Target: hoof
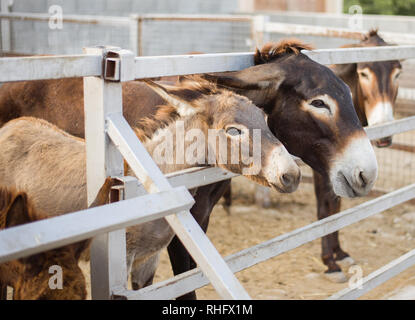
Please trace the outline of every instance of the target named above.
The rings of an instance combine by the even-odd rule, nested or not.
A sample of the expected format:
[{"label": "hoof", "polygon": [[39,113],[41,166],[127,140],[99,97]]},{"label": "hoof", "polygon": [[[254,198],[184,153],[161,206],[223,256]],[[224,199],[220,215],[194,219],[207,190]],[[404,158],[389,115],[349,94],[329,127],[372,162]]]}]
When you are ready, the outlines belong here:
[{"label": "hoof", "polygon": [[336,261],[336,263],[340,265],[342,269],[343,268],[347,268],[351,267],[351,266],[356,264],[353,258],[349,257],[345,257],[344,259]]},{"label": "hoof", "polygon": [[341,271],[336,271],[338,272],[324,273],[325,278],[332,282],[337,283],[344,283],[348,281],[348,279],[345,274]]},{"label": "hoof", "polygon": [[226,205],[223,206],[223,207],[227,215],[230,216],[231,214],[231,207]]}]

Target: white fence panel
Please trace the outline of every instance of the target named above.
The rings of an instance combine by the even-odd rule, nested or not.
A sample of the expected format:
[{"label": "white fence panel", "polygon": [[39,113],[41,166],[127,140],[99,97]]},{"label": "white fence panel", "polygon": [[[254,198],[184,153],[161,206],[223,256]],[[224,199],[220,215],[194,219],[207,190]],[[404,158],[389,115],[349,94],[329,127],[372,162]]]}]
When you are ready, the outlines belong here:
[{"label": "white fence panel", "polygon": [[[230,256],[225,259],[233,272],[238,272],[274,257],[312,241],[339,230],[345,227],[369,217],[373,215],[415,198],[415,184],[411,185],[339,213],[301,228],[239,252]],[[207,285],[209,282],[197,268],[167,280],[142,289],[135,292],[128,292],[127,297],[130,299],[171,299]]]},{"label": "white fence panel", "polygon": [[[194,270],[135,292],[126,290],[125,263],[114,263],[113,259],[125,259],[124,253],[115,252],[118,247],[125,252],[125,231],[109,232],[162,217],[168,214],[181,212],[165,218],[169,223],[217,290],[225,298],[249,299],[248,295],[231,271],[237,272],[316,239],[396,205],[415,198],[415,185],[411,185],[337,214],[233,255],[227,258],[228,266],[222,259],[188,211],[193,202],[187,190],[182,187],[173,190],[172,185],[185,185],[189,188],[227,179],[234,175],[216,168],[204,169],[197,168],[165,177],[161,172],[122,116],[122,90],[120,82],[108,82],[103,79],[102,61],[106,48],[87,49],[90,55],[0,59],[0,81],[10,81],[63,78],[68,77],[85,77],[86,137],[88,157],[88,200],[92,200],[107,175],[123,175],[121,153],[140,180],[146,182],[141,185],[129,180],[134,190],[126,189],[134,194],[149,192],[153,194],[25,225],[0,232],[0,262],[36,253],[85,239],[98,234],[105,233],[95,239],[91,257],[94,264],[92,269],[94,298],[109,298],[113,293],[123,295],[130,299],[172,298],[203,286],[209,282],[199,269]],[[239,70],[253,65],[253,53],[195,55],[135,58],[118,50],[119,60],[111,60],[120,71],[119,78],[124,81],[149,77]],[[415,58],[415,46],[304,51],[310,58],[324,64],[331,64]],[[367,290],[384,281],[413,263],[413,252],[410,252],[364,279]],[[366,129],[371,140],[415,129],[415,117]],[[334,297],[358,297],[355,291],[345,291]],[[139,213],[134,212],[133,207],[140,208]],[[59,230],[58,234],[50,230]],[[111,273],[118,274],[111,278]]]},{"label": "white fence panel", "polygon": [[357,283],[357,285],[351,288],[347,288],[335,294],[328,298],[328,300],[349,300],[356,299],[360,297],[390,279],[405,271],[407,269],[415,265],[415,250],[412,250],[379,269],[375,271],[366,277],[362,279],[361,284]]}]

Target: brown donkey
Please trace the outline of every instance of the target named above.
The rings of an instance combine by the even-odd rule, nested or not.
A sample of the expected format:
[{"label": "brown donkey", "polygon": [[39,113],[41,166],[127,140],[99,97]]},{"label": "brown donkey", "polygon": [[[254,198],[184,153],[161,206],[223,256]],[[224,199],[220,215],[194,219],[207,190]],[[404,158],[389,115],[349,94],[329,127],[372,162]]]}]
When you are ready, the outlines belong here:
[{"label": "brown donkey", "polygon": [[[349,88],[329,69],[313,61],[299,52],[303,49],[311,48],[297,41],[283,41],[267,45],[255,55],[256,66],[237,72],[212,75],[205,75],[208,79],[248,97],[268,114],[268,125],[273,133],[279,138],[292,154],[300,157],[315,170],[332,182],[337,194],[344,196],[354,196],[363,195],[369,192],[377,176],[377,162],[372,148],[364,132],[354,109]],[[81,79],[59,80],[13,83],[4,84],[0,89],[0,120],[6,121],[22,115],[29,115],[43,118],[76,135],[83,136],[83,87]],[[123,84],[123,100],[124,114],[130,125],[135,126],[136,122],[147,113],[155,113],[157,108],[152,107],[163,103],[162,99],[147,87],[135,82],[131,82]],[[203,229],[207,229],[210,213],[229,185],[230,180],[198,188],[195,194],[196,202],[191,212]],[[169,252],[175,275],[188,270],[196,266],[176,237],[169,246]],[[195,294],[191,293],[184,298],[194,298]]]},{"label": "brown donkey", "polygon": [[[363,126],[371,126],[395,120],[394,119],[394,108],[398,92],[398,84],[399,77],[402,72],[402,66],[399,60],[393,60],[389,61],[360,63],[337,65],[332,66],[333,71],[351,88],[354,104],[360,120]],[[343,47],[366,47],[389,46],[378,34],[378,30],[371,30],[363,39],[360,44],[348,45]],[[389,147],[392,143],[392,138],[388,137],[375,142],[378,147]]]},{"label": "brown donkey", "polygon": [[[354,106],[360,121],[363,126],[380,124],[386,122],[394,120],[393,113],[395,103],[398,91],[398,79],[402,69],[401,63],[397,60],[392,61],[360,63],[336,65],[330,66],[334,73],[339,77],[350,87],[352,94]],[[338,232],[322,238],[322,257],[324,262],[328,267],[327,273],[328,277],[335,281],[346,281],[346,278],[336,261],[345,266],[355,263],[348,254],[341,249],[338,237]],[[335,194],[328,178],[321,175],[314,171],[314,178],[315,192],[317,200],[317,210],[319,219],[325,218],[340,211],[340,198]],[[364,47],[385,46],[389,45],[379,36],[377,31],[373,30],[368,33],[359,44],[349,45],[343,47]],[[393,138],[389,137],[376,141],[377,147],[386,147],[390,146]],[[229,194],[226,200],[229,204],[230,198]]]},{"label": "brown donkey", "polygon": [[[3,299],[6,299],[7,286],[13,287],[13,296],[15,300],[71,300],[86,299],[86,286],[85,279],[78,265],[79,259],[82,253],[89,245],[90,241],[86,240],[78,243],[47,251],[27,257],[0,264],[0,288],[2,289]],[[32,202],[25,192],[18,192],[13,188],[0,187],[0,229],[10,228],[23,224],[45,219],[47,215],[35,209]],[[49,281],[51,277],[49,270],[51,266],[58,266],[62,268],[62,274],[63,278],[62,289],[51,289],[49,285]],[[96,199],[90,207],[94,207],[108,203],[108,198],[110,189],[113,184],[113,180],[108,178],[100,190]]]},{"label": "brown donkey", "polygon": [[[186,83],[178,87],[165,87],[149,82],[151,88],[165,99],[166,105],[153,106],[156,112],[136,121],[134,129],[138,137],[144,142],[147,149],[165,173],[202,165],[219,166],[235,173],[242,174],[257,182],[283,192],[292,192],[297,188],[300,178],[300,170],[284,147],[272,134],[267,125],[264,112],[255,106],[246,98],[216,86],[206,81]],[[34,118],[19,118],[9,122],[0,129],[0,180],[7,185],[23,186],[37,208],[50,216],[80,210],[86,207],[85,144],[83,140],[69,135],[46,121]],[[127,229],[127,255],[129,268],[134,264],[132,276],[135,286],[141,287],[150,282],[155,271],[160,250],[169,244],[174,235],[164,218]],[[216,137],[225,142],[228,157],[235,155],[231,151],[236,141],[247,148],[249,154],[255,154],[255,134],[260,134],[260,165],[256,173],[251,171],[253,163],[240,161],[235,163],[224,157],[223,151],[214,153],[215,159],[210,158],[209,150],[217,150]],[[182,142],[187,153],[183,163],[165,162],[160,149],[168,137],[175,137],[172,141],[174,148],[170,154],[177,160],[178,149]],[[186,132],[186,137],[181,140],[178,131]],[[217,134],[212,142],[208,136],[213,132]],[[199,156],[196,160],[192,157],[195,153]],[[208,137],[206,144],[203,137]],[[13,163],[12,167],[5,164]]]},{"label": "brown donkey", "polygon": [[[363,126],[380,124],[394,120],[394,108],[398,91],[398,79],[402,69],[401,63],[397,60],[392,61],[374,62],[338,65],[332,66],[332,70],[351,88],[354,105],[360,121]],[[346,252],[341,249],[338,235],[338,231],[322,239],[322,255],[324,263],[329,267],[327,273],[334,274],[333,280],[341,281],[345,281],[346,277],[340,271],[340,267],[336,261],[346,266],[354,263],[353,259]],[[329,181],[320,175],[314,173],[314,178],[315,192],[317,200],[317,210],[319,219],[323,219],[340,211],[341,202],[339,197],[334,194]],[[362,47],[385,46],[389,45],[378,35],[377,31],[370,31],[364,38],[360,44],[344,46],[347,47]],[[376,140],[376,147],[389,147],[392,143],[392,137]]]}]

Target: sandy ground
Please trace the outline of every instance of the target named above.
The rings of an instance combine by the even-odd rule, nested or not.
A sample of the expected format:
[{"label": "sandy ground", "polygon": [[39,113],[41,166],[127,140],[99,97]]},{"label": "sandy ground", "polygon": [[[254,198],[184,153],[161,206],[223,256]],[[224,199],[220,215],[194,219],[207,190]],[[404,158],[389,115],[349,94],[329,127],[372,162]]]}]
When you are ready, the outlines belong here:
[{"label": "sandy ground", "polygon": [[[230,217],[220,204],[214,210],[208,232],[208,236],[223,256],[228,255],[304,226],[315,221],[315,200],[311,184],[303,184],[296,193],[289,195],[272,194],[272,209],[259,209],[253,205],[254,185],[244,178],[235,178],[233,182],[233,193],[234,203]],[[236,275],[250,295],[256,299],[324,299],[348,285],[333,283],[324,277],[325,268],[320,259],[320,240],[316,240],[301,247],[241,272]],[[363,270],[364,276],[402,255],[415,247],[415,205],[404,204],[341,230],[341,240],[343,247],[356,261]],[[398,297],[415,299],[415,266],[361,298],[367,299],[384,299]],[[164,251],[155,281],[159,281],[173,276],[166,251]],[[219,297],[210,285],[197,291],[198,299],[218,299]],[[343,209],[354,206],[370,198],[343,201]]]}]

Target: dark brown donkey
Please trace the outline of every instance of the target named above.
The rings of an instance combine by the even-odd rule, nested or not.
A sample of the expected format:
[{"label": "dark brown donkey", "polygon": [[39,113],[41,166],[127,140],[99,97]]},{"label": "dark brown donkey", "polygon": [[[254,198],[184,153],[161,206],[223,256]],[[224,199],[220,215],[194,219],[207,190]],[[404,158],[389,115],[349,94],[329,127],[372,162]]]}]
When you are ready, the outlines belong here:
[{"label": "dark brown donkey", "polygon": [[[353,197],[367,194],[371,189],[377,176],[377,164],[373,149],[360,123],[353,106],[350,90],[330,69],[317,63],[300,53],[301,49],[311,49],[297,41],[285,41],[275,44],[269,44],[256,53],[255,60],[257,65],[241,71],[214,75],[205,75],[208,79],[248,97],[268,114],[268,124],[271,130],[283,143],[291,153],[301,158],[321,175],[330,181],[337,195]],[[24,115],[40,117],[56,124],[68,132],[79,136],[83,136],[83,88],[81,79],[43,81],[7,84],[0,88],[0,120],[5,121]],[[127,83],[123,85],[124,113],[130,124],[136,122],[144,112],[140,106],[164,104],[162,99],[144,85],[137,91],[134,85]],[[229,185],[230,180],[198,188],[195,197],[196,203],[191,211],[203,229],[207,229],[210,214],[212,209]],[[177,238],[169,245],[169,252],[175,275],[195,267],[194,263]],[[194,298],[196,294],[190,293],[184,298]]]},{"label": "dark brown donkey", "polygon": [[[398,91],[398,80],[402,70],[401,63],[397,60],[392,61],[374,62],[334,65],[330,67],[350,88],[352,93],[354,105],[360,121],[363,126],[374,125],[394,120],[393,112]],[[326,273],[329,278],[337,282],[346,281],[346,277],[341,271],[340,265],[348,266],[354,263],[353,259],[344,251],[341,249],[338,236],[338,232],[322,238],[322,258],[324,262],[328,267]],[[319,220],[325,218],[340,211],[340,198],[333,192],[330,181],[325,177],[314,171],[314,178],[315,192],[317,200],[317,211]],[[377,30],[373,30],[365,35],[360,44],[347,45],[343,47],[364,47],[385,46],[389,45],[379,36]],[[390,146],[393,138],[389,137],[376,141],[376,147],[386,147]],[[228,195],[227,202],[230,198]]]},{"label": "dark brown donkey", "polygon": [[[397,60],[391,61],[361,63],[338,65],[332,66],[332,70],[350,87],[352,92],[354,105],[360,120],[363,126],[380,124],[386,122],[394,120],[393,112],[398,91],[398,79],[402,69],[401,63]],[[355,262],[346,252],[341,249],[338,235],[338,231],[322,239],[322,257],[324,262],[328,267],[327,273],[331,273],[333,280],[341,281],[346,279],[339,266],[335,261],[349,265]],[[317,204],[318,218],[322,219],[327,217],[340,211],[341,202],[339,197],[334,194],[329,181],[325,177],[315,173],[314,178],[315,191],[317,199]],[[351,45],[344,47],[364,47],[385,46],[389,45],[378,35],[377,31],[370,31],[359,44]],[[389,147],[392,143],[392,138],[389,137],[376,141],[376,147]]]}]

